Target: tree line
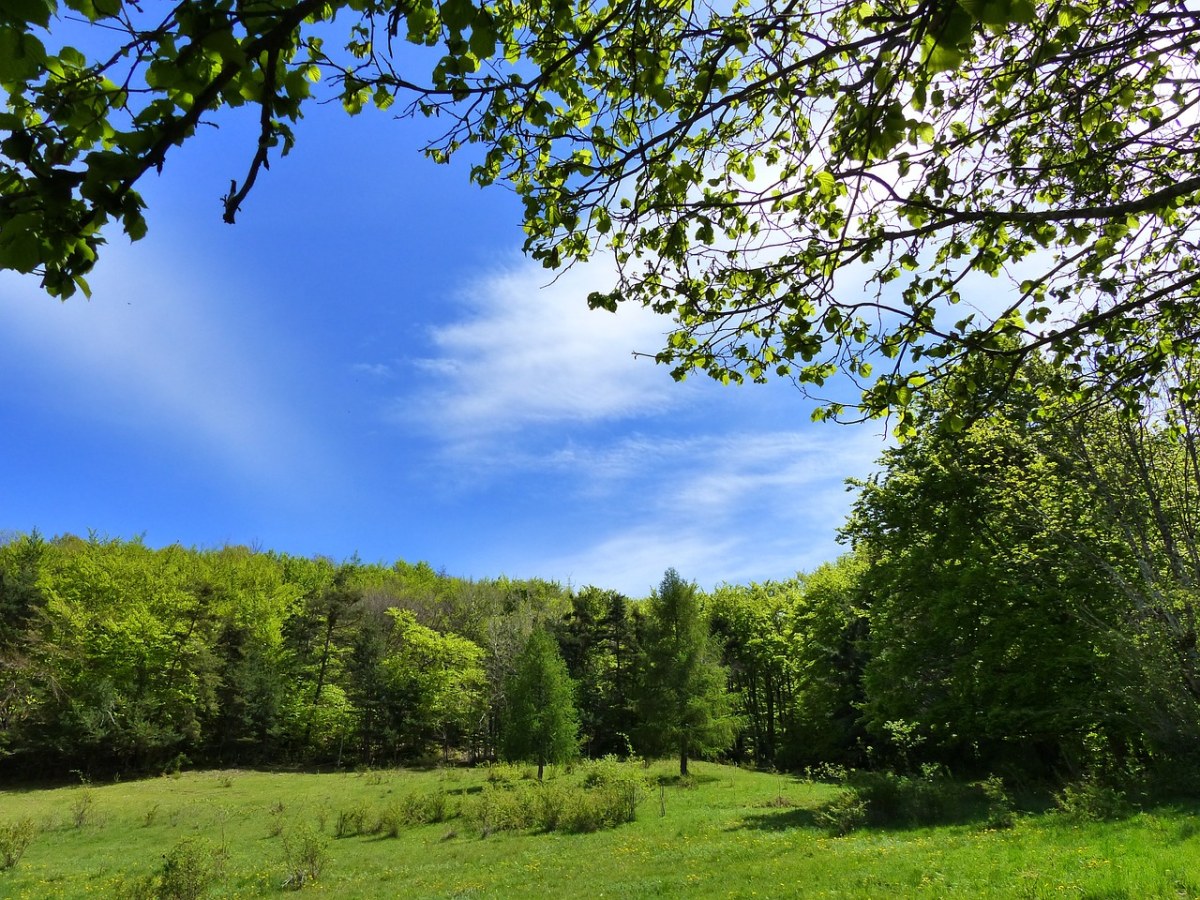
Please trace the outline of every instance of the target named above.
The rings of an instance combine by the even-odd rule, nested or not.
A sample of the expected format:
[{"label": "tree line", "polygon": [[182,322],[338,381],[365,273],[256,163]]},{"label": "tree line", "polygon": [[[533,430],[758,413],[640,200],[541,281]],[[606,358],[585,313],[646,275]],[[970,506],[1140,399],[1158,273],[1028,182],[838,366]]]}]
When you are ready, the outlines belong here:
[{"label": "tree line", "polygon": [[[1017,373],[984,360],[962,376],[995,391],[965,418],[951,378],[920,402],[921,429],[883,455],[876,474],[857,485],[842,558],[784,582],[722,586],[705,593],[671,569],[647,599],[539,580],[457,579],[423,564],[339,562],[233,547],[152,549],[139,540],[12,535],[0,547],[0,766],[10,772],[61,774],[73,769],[147,771],[172,765],[374,765],[425,759],[527,758],[541,766],[573,755],[675,755],[682,765],[705,753],[745,764],[792,769],[824,765],[907,768],[930,762],[961,772],[1009,771],[1048,780],[1175,770],[1200,747],[1200,654],[1196,633],[1200,456],[1187,379],[1163,382],[1154,404],[1138,409],[1065,390],[1056,365],[1036,359]],[[1045,415],[1050,395],[1058,397],[1057,415]]]},{"label": "tree line", "polygon": [[[547,748],[527,740],[547,706],[564,720],[546,731],[550,758],[678,750],[687,755],[721,748],[730,741],[724,677],[709,651],[696,589],[671,571],[651,598],[639,602],[597,587],[574,590],[542,580],[464,580],[434,571],[427,563],[387,565],[300,558],[236,546],[210,550],[147,547],[142,541],[69,536],[46,540],[36,532],[11,536],[0,549],[0,766],[11,772],[51,775],[72,771],[151,771],[177,765],[374,765],[435,758],[474,761],[496,757],[535,758]],[[549,704],[539,681],[553,664],[569,672]],[[675,680],[681,698],[647,689],[661,675]]]}]

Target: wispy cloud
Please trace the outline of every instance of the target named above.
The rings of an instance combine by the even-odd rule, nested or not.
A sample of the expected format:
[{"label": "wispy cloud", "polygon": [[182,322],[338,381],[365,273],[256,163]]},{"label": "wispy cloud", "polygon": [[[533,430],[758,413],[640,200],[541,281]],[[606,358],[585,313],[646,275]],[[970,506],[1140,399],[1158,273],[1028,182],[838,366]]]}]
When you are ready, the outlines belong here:
[{"label": "wispy cloud", "polygon": [[[585,452],[578,448],[547,460],[547,464],[574,471],[576,490],[598,508],[607,510],[607,527],[592,540],[531,563],[531,568],[578,584],[593,583],[643,595],[669,565],[708,588],[722,581],[739,582],[785,578],[842,552],[834,538],[853,501],[843,482],[867,474],[886,444],[877,433],[863,428],[841,428],[825,425],[801,431],[713,435],[677,440],[627,439],[607,450]],[[597,482],[597,471],[609,480]]]},{"label": "wispy cloud", "polygon": [[187,265],[174,266],[142,249],[133,260],[133,252],[115,245],[108,248],[104,267],[93,276],[94,299],[78,297],[62,303],[43,295],[32,280],[6,273],[0,277],[0,344],[9,364],[25,366],[24,383],[39,384],[45,395],[38,400],[67,419],[107,426],[126,434],[130,440],[173,440],[242,476],[271,481],[298,465],[305,469],[321,453],[314,435],[289,410],[284,388],[271,373],[272,349],[252,341],[253,325],[232,317],[228,305],[206,294],[202,281],[187,283]]},{"label": "wispy cloud", "polygon": [[394,373],[393,367],[389,364],[383,363],[369,363],[364,362],[351,365],[351,370],[356,374],[364,375],[378,379],[387,379],[393,377]]},{"label": "wispy cloud", "polygon": [[612,286],[612,271],[602,266],[577,266],[548,285],[549,273],[523,262],[469,284],[462,297],[463,316],[456,322],[436,328],[431,335],[434,354],[414,362],[427,384],[425,398],[414,406],[409,399],[395,417],[409,419],[415,414],[422,422],[460,440],[510,432],[528,425],[625,419],[660,412],[673,402],[675,389],[668,374],[653,362],[633,357],[633,351],[654,352],[661,348],[670,321],[640,308],[623,308],[616,314],[587,309],[588,291]]}]

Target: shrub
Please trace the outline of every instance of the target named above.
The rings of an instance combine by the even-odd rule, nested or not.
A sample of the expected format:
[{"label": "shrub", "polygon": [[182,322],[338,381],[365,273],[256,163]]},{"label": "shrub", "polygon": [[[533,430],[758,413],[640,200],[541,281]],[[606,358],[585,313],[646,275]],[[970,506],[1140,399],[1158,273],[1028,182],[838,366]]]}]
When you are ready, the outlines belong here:
[{"label": "shrub", "polygon": [[338,814],[335,826],[335,837],[342,838],[356,836],[366,833],[367,811],[362,805],[342,810]]},{"label": "shrub", "polygon": [[581,761],[575,768],[582,775],[581,782],[585,788],[593,788],[634,777],[642,778],[641,774],[634,769],[621,763],[614,755],[609,754],[599,759]]},{"label": "shrub", "polygon": [[283,845],[284,861],[287,874],[283,886],[297,891],[307,884],[317,881],[329,862],[329,839],[310,826],[300,826],[296,830],[283,834]]},{"label": "shrub", "polygon": [[221,877],[226,853],[222,848],[217,848],[207,842],[194,839],[185,839],[177,844],[166,855],[158,874],[158,885],[156,896],[162,900],[197,900],[205,895],[213,884]]},{"label": "shrub", "polygon": [[550,832],[557,830],[562,822],[570,800],[571,790],[556,783],[542,783],[533,793],[533,802],[535,822],[535,827],[540,830]]},{"label": "shrub", "polygon": [[1011,828],[1015,823],[1015,812],[1012,798],[1005,786],[1003,779],[994,775],[976,784],[987,801],[986,825],[990,828],[996,829]]},{"label": "shrub", "polygon": [[650,784],[644,771],[633,765],[622,763],[613,756],[609,755],[590,764],[584,773],[583,786],[598,796],[597,806],[602,812],[602,827],[610,827],[635,820],[638,807],[647,794]]},{"label": "shrub", "polygon": [[853,778],[852,785],[866,805],[868,820],[874,825],[928,825],[947,821],[953,818],[967,818],[966,808],[972,804],[970,787],[952,780],[946,772],[935,766],[925,766],[919,775],[898,775],[890,772],[860,773]]},{"label": "shrub", "polygon": [[0,870],[7,870],[15,867],[36,835],[37,829],[32,819],[27,818],[13,822],[0,824]]},{"label": "shrub", "polygon": [[464,809],[464,815],[471,824],[479,828],[484,836],[497,831],[525,830],[533,827],[536,821],[532,794],[528,785],[509,787],[488,787],[473,797]]},{"label": "shrub", "polygon": [[71,808],[73,826],[78,829],[82,828],[93,820],[94,814],[94,798],[90,789],[83,787],[75,795]]},{"label": "shrub", "polygon": [[965,821],[978,815],[981,791],[989,804],[989,824],[996,828],[1012,822],[1012,804],[999,777],[972,785],[954,781],[945,771],[935,766],[925,766],[918,775],[900,775],[890,772],[854,773],[849,785],[818,813],[816,822],[832,834],[845,834],[863,825],[894,826],[931,825],[954,820]]},{"label": "shrub", "polygon": [[284,829],[285,821],[284,817],[285,807],[282,801],[276,801],[270,808],[271,824],[269,828],[269,833],[271,837],[277,837],[281,835]]},{"label": "shrub", "polygon": [[568,785],[561,781],[542,783],[523,783],[507,787],[490,787],[468,801],[463,810],[464,817],[485,835],[498,831],[537,829],[545,831],[590,832],[635,820],[637,807],[645,795],[647,782],[642,774],[627,766],[620,766],[591,778],[586,771],[582,785]]},{"label": "shrub", "polygon": [[223,848],[217,848],[205,841],[189,838],[179,842],[163,858],[163,862],[158,869],[131,883],[123,881],[118,885],[117,895],[132,900],[197,900],[207,894],[213,885],[222,875],[228,852]]},{"label": "shrub", "polygon": [[396,837],[402,827],[440,823],[454,817],[458,812],[452,807],[449,796],[443,791],[439,790],[423,793],[410,794],[388,806],[380,816],[377,829],[389,837]]},{"label": "shrub", "polygon": [[833,836],[844,836],[863,826],[867,821],[867,804],[856,789],[846,789],[839,792],[834,798],[817,811],[815,818],[816,824]]},{"label": "shrub", "polygon": [[1085,777],[1079,781],[1066,785],[1056,798],[1056,805],[1061,814],[1066,818],[1077,821],[1103,821],[1121,818],[1129,815],[1133,811],[1133,807],[1124,791],[1106,783],[1097,777]]}]

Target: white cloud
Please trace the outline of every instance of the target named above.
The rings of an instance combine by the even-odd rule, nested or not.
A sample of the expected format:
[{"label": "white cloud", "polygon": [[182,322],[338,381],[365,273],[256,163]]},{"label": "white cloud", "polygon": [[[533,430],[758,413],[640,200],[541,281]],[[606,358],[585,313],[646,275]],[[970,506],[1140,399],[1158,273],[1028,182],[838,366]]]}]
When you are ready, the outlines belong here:
[{"label": "white cloud", "polygon": [[320,453],[311,434],[289,414],[282,388],[269,369],[272,350],[248,322],[232,317],[226,294],[215,285],[188,284],[189,268],[153,256],[143,244],[135,252],[120,246],[108,246],[103,266],[93,276],[93,299],[77,296],[63,303],[43,295],[33,279],[8,273],[0,274],[0,342],[8,366],[21,366],[20,381],[41,391],[39,401],[69,420],[104,424],[135,440],[168,438],[241,475],[262,481],[280,477],[298,460],[306,468]]},{"label": "white cloud", "polygon": [[413,363],[429,377],[430,389],[414,408],[410,399],[395,411],[396,419],[416,415],[425,423],[460,440],[512,431],[526,425],[623,419],[661,412],[679,396],[667,372],[649,360],[633,358],[633,351],[654,352],[661,349],[670,321],[640,308],[623,308],[616,314],[588,309],[586,302],[588,291],[611,287],[614,273],[603,265],[576,266],[548,284],[551,275],[530,263],[523,263],[474,282],[463,294],[464,317],[454,323],[436,328],[431,335],[436,354]]},{"label": "white cloud", "polygon": [[350,369],[356,373],[380,379],[386,379],[392,377],[394,373],[391,365],[384,363],[364,363],[353,364]]},{"label": "white cloud", "polygon": [[630,439],[605,452],[560,454],[551,460],[555,465],[577,467],[582,492],[596,490],[596,481],[588,476],[600,471],[613,480],[606,489],[625,511],[612,519],[609,529],[590,545],[537,561],[530,568],[578,584],[592,583],[642,596],[669,565],[708,589],[721,581],[740,582],[786,578],[843,552],[834,538],[853,501],[844,484],[845,478],[865,476],[887,444],[870,429],[822,425],[802,432],[726,435],[669,441]]}]

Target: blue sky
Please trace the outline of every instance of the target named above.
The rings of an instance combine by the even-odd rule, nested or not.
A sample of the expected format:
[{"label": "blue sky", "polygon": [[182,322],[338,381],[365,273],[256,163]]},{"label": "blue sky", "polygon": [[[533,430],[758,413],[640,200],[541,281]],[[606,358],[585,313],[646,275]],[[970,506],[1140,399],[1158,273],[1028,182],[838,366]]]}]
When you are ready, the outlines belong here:
[{"label": "blue sky", "polygon": [[557,279],[522,257],[519,205],[508,191],[471,186],[465,164],[437,167],[417,153],[428,125],[369,112],[353,120],[334,107],[320,107],[299,124],[297,149],[262,174],[235,227],[221,222],[219,197],[243,174],[253,150],[253,117],[221,121],[169,158],[162,175],[143,183],[151,234],[133,246],[115,230],[92,278],[93,298],[58,302],[41,294],[35,279],[0,273],[0,428],[5,436],[0,491],[0,528],[144,537],[151,546],[249,544],[296,554],[428,562],[457,576],[535,576],[645,596],[669,565],[704,586],[784,578],[838,555],[834,535],[850,504],[843,480],[866,475],[885,446],[879,425],[851,427],[809,423],[812,404],[787,383],[725,388],[697,375],[681,384],[631,351],[657,351],[668,324],[641,309],[589,312],[584,297],[612,280],[603,260]]}]

